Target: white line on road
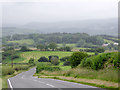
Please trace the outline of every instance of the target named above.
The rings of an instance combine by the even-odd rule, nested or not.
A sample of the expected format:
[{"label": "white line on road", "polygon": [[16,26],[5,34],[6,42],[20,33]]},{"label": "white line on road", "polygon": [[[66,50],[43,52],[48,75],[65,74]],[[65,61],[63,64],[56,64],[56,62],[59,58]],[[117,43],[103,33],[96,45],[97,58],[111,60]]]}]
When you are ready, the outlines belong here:
[{"label": "white line on road", "polygon": [[11,83],[9,79],[8,80],[9,85],[11,89],[12,90],[13,90],[12,84]]},{"label": "white line on road", "polygon": [[51,87],[56,87],[54,86],[49,84],[45,84]]}]

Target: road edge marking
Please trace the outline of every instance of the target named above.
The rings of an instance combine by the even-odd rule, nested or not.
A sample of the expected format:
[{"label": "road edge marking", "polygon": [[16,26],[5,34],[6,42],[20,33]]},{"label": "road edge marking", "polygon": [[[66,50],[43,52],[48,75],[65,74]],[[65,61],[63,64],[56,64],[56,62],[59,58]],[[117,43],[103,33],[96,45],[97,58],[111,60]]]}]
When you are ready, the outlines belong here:
[{"label": "road edge marking", "polygon": [[56,87],[50,84],[45,84],[51,87]]},{"label": "road edge marking", "polygon": [[13,90],[12,84],[11,83],[9,79],[8,80],[9,85],[11,89],[12,90]]}]

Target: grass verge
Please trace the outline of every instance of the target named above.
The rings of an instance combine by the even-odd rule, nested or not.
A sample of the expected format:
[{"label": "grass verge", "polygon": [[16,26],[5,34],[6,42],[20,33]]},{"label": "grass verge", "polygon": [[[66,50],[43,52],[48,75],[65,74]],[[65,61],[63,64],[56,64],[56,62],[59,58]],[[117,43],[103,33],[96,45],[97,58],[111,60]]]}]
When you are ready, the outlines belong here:
[{"label": "grass verge", "polygon": [[[89,85],[97,87],[102,88],[113,90],[114,88],[114,90],[118,90],[118,84],[116,83],[99,80],[97,80],[93,79],[95,80],[91,79],[82,79],[78,78],[80,79],[71,77],[57,76],[39,76],[39,78],[48,78],[62,80],[72,82],[78,83],[82,84]],[[35,75],[34,74],[34,76],[35,76]],[[99,82],[96,82],[97,81]],[[103,82],[103,83],[102,84],[102,82]]]},{"label": "grass verge", "polygon": [[30,67],[29,69],[25,70],[15,71],[14,73],[10,75],[2,76],[2,88],[8,88],[8,85],[7,80],[12,77],[15,76],[16,76],[16,75],[29,70],[34,67]]}]

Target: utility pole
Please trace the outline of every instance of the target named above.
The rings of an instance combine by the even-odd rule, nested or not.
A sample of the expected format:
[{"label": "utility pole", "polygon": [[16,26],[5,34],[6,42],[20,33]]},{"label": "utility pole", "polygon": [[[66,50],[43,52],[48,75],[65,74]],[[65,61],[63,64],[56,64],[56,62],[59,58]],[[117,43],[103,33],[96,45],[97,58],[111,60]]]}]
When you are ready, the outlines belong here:
[{"label": "utility pole", "polygon": [[13,69],[13,60],[11,56],[11,65]]},{"label": "utility pole", "polygon": [[11,52],[12,56],[11,54],[11,66],[13,69],[13,59],[12,58],[14,51],[13,49]]}]

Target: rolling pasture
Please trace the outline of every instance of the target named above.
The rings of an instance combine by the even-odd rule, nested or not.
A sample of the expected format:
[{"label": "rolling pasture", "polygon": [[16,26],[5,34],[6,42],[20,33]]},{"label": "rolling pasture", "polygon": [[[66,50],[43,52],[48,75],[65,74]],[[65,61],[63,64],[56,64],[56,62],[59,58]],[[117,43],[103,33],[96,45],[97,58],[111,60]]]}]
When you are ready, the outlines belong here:
[{"label": "rolling pasture", "polygon": [[[27,52],[17,52],[17,56],[18,55],[21,57],[13,60],[15,61],[12,62],[17,63],[28,63],[28,62],[30,58],[34,58],[36,62],[40,57],[44,56],[48,58],[48,56],[52,55],[56,55],[60,57],[58,58],[62,58],[63,57],[72,55],[73,52],[69,52],[59,51],[31,51]],[[11,60],[8,58],[6,61],[6,62],[11,63]],[[88,53],[88,55],[92,55],[95,53]]]}]

